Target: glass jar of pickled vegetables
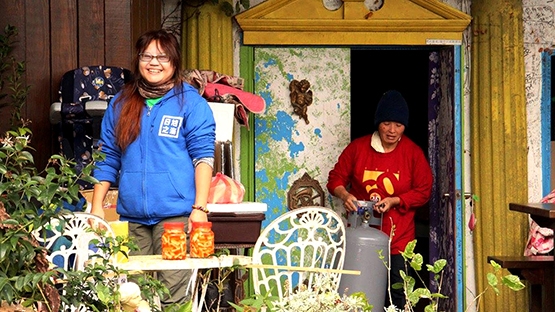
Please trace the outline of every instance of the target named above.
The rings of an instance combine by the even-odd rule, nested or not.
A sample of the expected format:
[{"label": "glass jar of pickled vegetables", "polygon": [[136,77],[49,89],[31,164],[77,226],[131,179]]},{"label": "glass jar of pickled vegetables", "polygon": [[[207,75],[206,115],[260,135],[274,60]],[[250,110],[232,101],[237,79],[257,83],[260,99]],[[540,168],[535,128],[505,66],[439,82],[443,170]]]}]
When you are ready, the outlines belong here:
[{"label": "glass jar of pickled vegetables", "polygon": [[197,258],[205,258],[211,256],[214,252],[214,234],[211,228],[213,224],[210,222],[193,222],[193,228],[190,234],[190,256]]},{"label": "glass jar of pickled vegetables", "polygon": [[183,222],[167,222],[163,224],[164,229],[164,233],[162,235],[162,258],[168,260],[179,260],[186,259],[187,255],[187,247],[186,234],[184,228],[185,226]]}]

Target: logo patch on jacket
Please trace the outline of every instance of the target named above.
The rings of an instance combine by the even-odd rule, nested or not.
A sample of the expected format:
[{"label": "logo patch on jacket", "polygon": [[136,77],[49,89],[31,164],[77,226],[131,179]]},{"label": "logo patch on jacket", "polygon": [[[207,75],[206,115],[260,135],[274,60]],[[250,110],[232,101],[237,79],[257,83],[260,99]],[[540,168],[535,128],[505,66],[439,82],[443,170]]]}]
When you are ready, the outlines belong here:
[{"label": "logo patch on jacket", "polygon": [[174,138],[178,137],[181,126],[182,125],[183,117],[172,116],[164,115],[162,118],[159,129],[159,136]]}]

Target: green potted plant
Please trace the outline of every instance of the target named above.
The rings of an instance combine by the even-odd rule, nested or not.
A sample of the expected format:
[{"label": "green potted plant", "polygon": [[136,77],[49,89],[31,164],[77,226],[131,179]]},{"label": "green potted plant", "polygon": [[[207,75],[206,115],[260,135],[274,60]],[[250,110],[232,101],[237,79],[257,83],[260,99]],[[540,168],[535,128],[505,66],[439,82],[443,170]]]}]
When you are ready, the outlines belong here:
[{"label": "green potted plant", "polygon": [[77,177],[71,169],[72,163],[57,154],[51,157],[47,168],[41,173],[35,168],[30,146],[31,132],[27,127],[28,123],[21,118],[21,109],[25,103],[30,88],[22,83],[22,77],[25,71],[25,63],[17,61],[11,54],[18,29],[8,24],[0,38],[0,107],[11,107],[11,130],[0,137],[0,302],[10,304],[29,306],[35,305],[39,310],[47,310],[59,306],[59,297],[53,282],[58,273],[54,270],[49,270],[49,264],[46,258],[46,252],[31,233],[56,216],[64,201],[72,202],[77,199],[79,189],[76,183]]}]

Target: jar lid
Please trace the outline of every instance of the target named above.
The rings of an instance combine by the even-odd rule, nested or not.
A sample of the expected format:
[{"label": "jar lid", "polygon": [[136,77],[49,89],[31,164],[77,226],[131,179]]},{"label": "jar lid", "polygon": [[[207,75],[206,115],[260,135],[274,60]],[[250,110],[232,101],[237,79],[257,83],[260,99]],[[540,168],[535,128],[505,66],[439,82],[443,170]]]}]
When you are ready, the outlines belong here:
[{"label": "jar lid", "polygon": [[185,225],[184,222],[165,222],[163,225],[164,229],[177,229],[184,230]]},{"label": "jar lid", "polygon": [[205,222],[195,222],[193,223],[193,227],[210,227],[212,226],[212,222],[207,221]]}]

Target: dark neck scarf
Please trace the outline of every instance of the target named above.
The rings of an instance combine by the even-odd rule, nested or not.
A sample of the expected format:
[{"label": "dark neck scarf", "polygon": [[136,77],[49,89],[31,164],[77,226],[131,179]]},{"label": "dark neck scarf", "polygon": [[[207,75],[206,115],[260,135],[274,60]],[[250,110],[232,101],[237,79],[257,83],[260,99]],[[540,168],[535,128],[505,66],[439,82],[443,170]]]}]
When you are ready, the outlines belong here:
[{"label": "dark neck scarf", "polygon": [[139,92],[144,98],[148,99],[159,98],[163,96],[174,87],[174,82],[172,81],[171,80],[163,84],[155,86],[148,84],[144,79],[140,79],[138,84]]}]

